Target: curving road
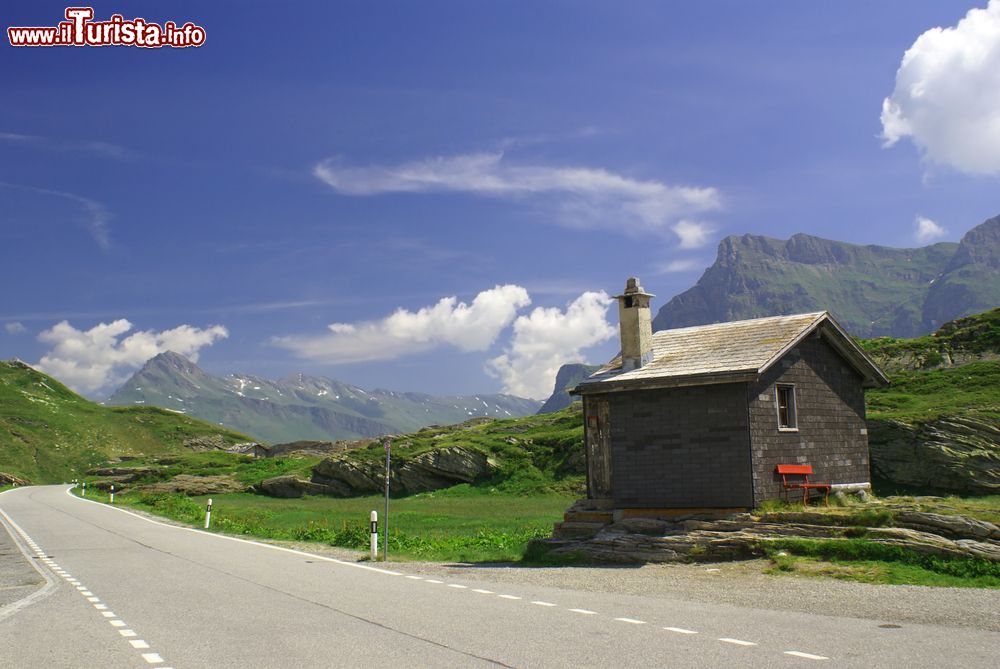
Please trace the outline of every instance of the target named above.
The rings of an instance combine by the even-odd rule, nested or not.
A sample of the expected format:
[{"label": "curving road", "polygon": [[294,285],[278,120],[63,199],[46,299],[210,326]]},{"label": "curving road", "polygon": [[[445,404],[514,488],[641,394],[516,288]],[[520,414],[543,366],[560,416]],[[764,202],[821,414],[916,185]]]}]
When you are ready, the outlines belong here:
[{"label": "curving road", "polygon": [[0,494],[0,522],[46,584],[28,596],[0,607],[0,667],[165,667],[209,669],[263,667],[805,667],[995,667],[1000,650],[1000,632],[910,623],[887,634],[875,621],[842,616],[758,609],[657,595],[631,596],[540,585],[439,578],[345,561],[159,523],[123,510],[73,497],[64,485],[16,489]]}]

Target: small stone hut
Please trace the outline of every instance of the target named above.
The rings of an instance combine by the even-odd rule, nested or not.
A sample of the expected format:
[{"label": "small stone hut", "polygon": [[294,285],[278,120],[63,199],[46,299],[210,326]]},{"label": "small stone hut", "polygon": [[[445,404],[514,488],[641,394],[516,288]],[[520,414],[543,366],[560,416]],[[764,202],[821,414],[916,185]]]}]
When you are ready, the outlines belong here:
[{"label": "small stone hut", "polygon": [[827,312],[772,317],[651,332],[650,298],[636,278],[628,279],[624,293],[618,296],[622,353],[569,392],[583,398],[588,497],[594,508],[614,509],[617,517],[671,515],[683,510],[743,510],[784,495],[775,467],[780,463],[813,465],[813,480],[833,484],[834,488],[865,488],[871,486],[863,389],[888,385],[887,377]]}]

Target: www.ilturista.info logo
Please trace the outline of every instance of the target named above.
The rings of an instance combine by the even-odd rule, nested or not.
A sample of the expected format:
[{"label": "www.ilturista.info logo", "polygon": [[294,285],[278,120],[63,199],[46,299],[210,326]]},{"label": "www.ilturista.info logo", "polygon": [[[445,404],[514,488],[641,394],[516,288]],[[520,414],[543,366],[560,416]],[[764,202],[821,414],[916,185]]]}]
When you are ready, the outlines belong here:
[{"label": "www.ilturista.info logo", "polygon": [[205,28],[188,22],[179,27],[174,21],[167,21],[163,25],[147,22],[144,18],[125,19],[119,14],[113,14],[108,21],[93,21],[94,11],[92,7],[70,7],[65,10],[66,21],[60,21],[56,27],[9,27],[7,31],[10,44],[15,47],[88,46],[134,46],[146,48],[172,47],[178,48],[203,46],[206,38]]}]

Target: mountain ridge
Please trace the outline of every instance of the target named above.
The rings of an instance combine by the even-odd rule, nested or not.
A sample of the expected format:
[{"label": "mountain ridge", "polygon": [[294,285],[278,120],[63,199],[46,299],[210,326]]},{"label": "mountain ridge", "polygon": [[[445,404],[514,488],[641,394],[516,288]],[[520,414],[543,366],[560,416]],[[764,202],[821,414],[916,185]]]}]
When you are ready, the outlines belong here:
[{"label": "mountain ridge", "polygon": [[155,356],[108,398],[107,404],[160,406],[228,426],[272,443],[311,440],[325,441],[371,437],[414,430],[434,424],[452,424],[477,416],[514,417],[535,413],[542,403],[505,394],[487,394],[464,396],[442,396],[382,389],[368,390],[332,379],[299,373],[286,376],[276,381],[248,374],[231,374],[223,378],[208,374],[182,355],[169,351]]},{"label": "mountain ridge", "polygon": [[930,333],[945,322],[987,310],[1000,304],[1000,216],[985,221],[965,234],[960,243],[942,242],[918,248],[896,248],[874,245],[857,245],[798,233],[785,240],[758,235],[728,236],[720,242],[716,260],[691,288],[679,294],[661,307],[652,324],[658,330],[784,314],[827,310],[854,335],[862,337],[915,337]]}]

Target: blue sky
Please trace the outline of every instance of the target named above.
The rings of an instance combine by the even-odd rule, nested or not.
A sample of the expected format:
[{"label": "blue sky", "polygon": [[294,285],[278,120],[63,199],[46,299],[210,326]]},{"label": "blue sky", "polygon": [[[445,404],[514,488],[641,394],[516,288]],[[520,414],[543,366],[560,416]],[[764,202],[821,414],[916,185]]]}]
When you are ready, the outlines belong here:
[{"label": "blue sky", "polygon": [[[1000,1],[958,23],[983,2],[545,2],[132,3],[95,3],[98,21],[117,13],[158,23],[192,21],[206,29],[205,46],[186,49],[0,47],[0,282],[0,357],[20,357],[94,397],[103,396],[151,356],[167,347],[189,354],[211,373],[246,372],[274,378],[300,371],[373,387],[444,393],[508,391],[539,396],[549,392],[553,370],[567,361],[601,362],[617,352],[616,317],[607,300],[634,274],[655,294],[654,309],[695,282],[725,235],[751,233],[782,238],[800,232],[857,243],[908,246],[953,239],[1000,210],[997,186]],[[56,26],[66,5],[37,1],[4,13],[4,26]]]}]

